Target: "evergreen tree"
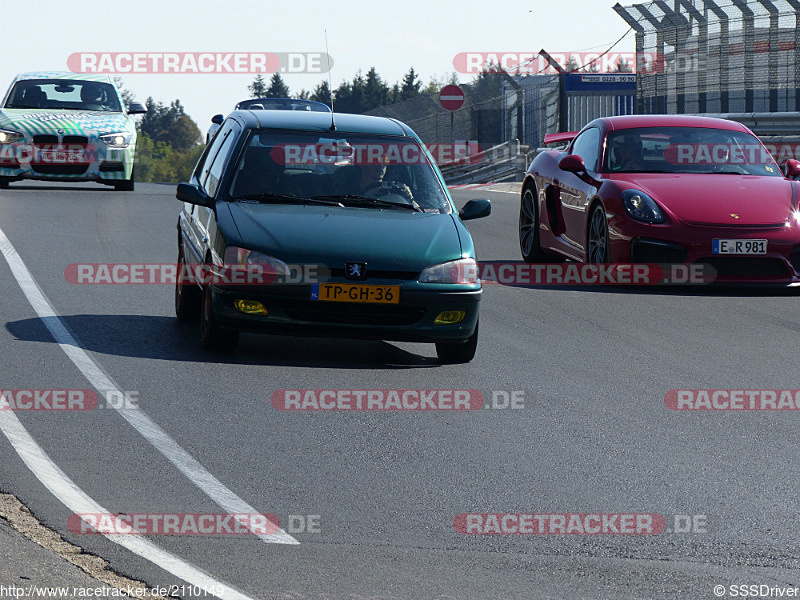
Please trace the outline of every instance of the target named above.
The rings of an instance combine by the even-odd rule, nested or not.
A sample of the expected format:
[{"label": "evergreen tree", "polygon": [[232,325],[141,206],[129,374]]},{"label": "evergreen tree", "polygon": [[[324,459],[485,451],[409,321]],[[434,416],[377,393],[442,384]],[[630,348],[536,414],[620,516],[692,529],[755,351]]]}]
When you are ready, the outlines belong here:
[{"label": "evergreen tree", "polygon": [[420,92],[424,94],[438,94],[443,87],[447,85],[456,85],[459,83],[458,79],[458,75],[454,70],[450,75],[446,75],[441,77],[432,76],[428,84]]},{"label": "evergreen tree", "polygon": [[290,91],[288,86],[287,86],[278,72],[275,72],[270,81],[270,85],[266,92],[264,97],[271,98],[286,98],[290,97]]},{"label": "evergreen tree", "polygon": [[364,112],[364,95],[366,83],[364,78],[360,70],[353,79],[351,83],[344,81],[337,89],[335,93],[335,104],[337,112],[357,114]]},{"label": "evergreen tree", "polygon": [[395,83],[390,90],[388,100],[390,104],[396,103],[400,101],[400,87],[399,83]]},{"label": "evergreen tree", "polygon": [[575,55],[570,55],[570,57],[567,64],[565,68],[567,72],[573,72],[577,70],[578,68],[578,63],[576,58]]},{"label": "evergreen tree", "polygon": [[330,87],[327,80],[323,80],[322,82],[315,87],[310,97],[311,100],[324,103],[330,107],[331,103],[331,92]]},{"label": "evergreen tree", "polygon": [[371,67],[367,74],[364,86],[364,100],[362,112],[387,104],[389,95],[389,87],[380,77],[377,73],[375,67]]},{"label": "evergreen tree", "polygon": [[404,77],[401,84],[400,91],[400,100],[406,100],[417,96],[420,94],[421,82],[412,66]]},{"label": "evergreen tree", "polygon": [[622,73],[631,73],[632,69],[629,63],[624,58],[620,58],[619,62],[617,64],[616,68],[611,72]]},{"label": "evergreen tree", "polygon": [[266,82],[260,73],[253,82],[253,83],[247,86],[252,98],[256,98],[265,97],[267,90]]}]

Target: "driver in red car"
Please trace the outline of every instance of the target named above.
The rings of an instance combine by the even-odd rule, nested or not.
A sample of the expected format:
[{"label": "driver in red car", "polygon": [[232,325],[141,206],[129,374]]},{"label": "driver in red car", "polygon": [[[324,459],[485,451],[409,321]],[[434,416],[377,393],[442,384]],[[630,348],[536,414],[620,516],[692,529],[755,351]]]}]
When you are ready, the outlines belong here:
[{"label": "driver in red car", "polygon": [[634,134],[616,136],[612,143],[612,156],[611,171],[616,172],[630,172],[641,171],[645,168],[642,155],[642,145],[640,137]]}]

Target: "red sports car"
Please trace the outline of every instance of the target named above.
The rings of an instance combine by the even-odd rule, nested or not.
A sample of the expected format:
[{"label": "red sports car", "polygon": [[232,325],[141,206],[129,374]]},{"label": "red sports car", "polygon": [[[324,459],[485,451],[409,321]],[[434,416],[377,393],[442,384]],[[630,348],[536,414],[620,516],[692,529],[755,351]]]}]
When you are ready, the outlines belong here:
[{"label": "red sports car", "polygon": [[702,117],[657,115],[612,117],[593,120],[579,132],[548,135],[545,143],[570,142],[565,149],[546,151],[536,156],[525,176],[521,197],[519,235],[522,258],[528,262],[544,262],[553,254],[588,263],[675,263],[711,265],[717,282],[800,284],[800,218],[797,183],[792,178],[800,174],[800,161],[786,161],[786,177],[761,142],[747,127],[732,121]]}]

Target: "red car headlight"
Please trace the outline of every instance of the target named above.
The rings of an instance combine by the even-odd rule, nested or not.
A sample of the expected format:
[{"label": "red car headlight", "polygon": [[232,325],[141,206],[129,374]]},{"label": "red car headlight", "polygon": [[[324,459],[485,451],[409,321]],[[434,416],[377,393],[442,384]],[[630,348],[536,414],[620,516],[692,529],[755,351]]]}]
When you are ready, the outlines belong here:
[{"label": "red car headlight", "polygon": [[622,192],[622,200],[628,215],[635,220],[653,224],[664,223],[665,219],[663,213],[654,200],[642,191],[629,189]]}]

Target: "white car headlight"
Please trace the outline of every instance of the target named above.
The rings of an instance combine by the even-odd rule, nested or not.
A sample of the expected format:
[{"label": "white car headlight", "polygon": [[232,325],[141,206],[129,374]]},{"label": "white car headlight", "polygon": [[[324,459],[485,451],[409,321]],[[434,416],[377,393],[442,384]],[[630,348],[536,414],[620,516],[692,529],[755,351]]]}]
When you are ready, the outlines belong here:
[{"label": "white car headlight", "polygon": [[0,129],[0,144],[9,143],[13,143],[19,141],[24,138],[23,134],[15,131],[4,129]]},{"label": "white car headlight", "polygon": [[457,260],[451,261],[427,267],[422,271],[418,280],[421,283],[437,283],[471,285],[480,283],[477,262],[471,258],[464,258]]},{"label": "white car headlight", "polygon": [[126,148],[130,145],[133,136],[129,133],[112,133],[99,136],[100,141],[110,147],[115,148]]}]

